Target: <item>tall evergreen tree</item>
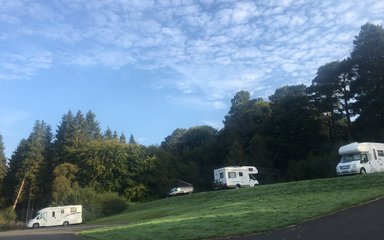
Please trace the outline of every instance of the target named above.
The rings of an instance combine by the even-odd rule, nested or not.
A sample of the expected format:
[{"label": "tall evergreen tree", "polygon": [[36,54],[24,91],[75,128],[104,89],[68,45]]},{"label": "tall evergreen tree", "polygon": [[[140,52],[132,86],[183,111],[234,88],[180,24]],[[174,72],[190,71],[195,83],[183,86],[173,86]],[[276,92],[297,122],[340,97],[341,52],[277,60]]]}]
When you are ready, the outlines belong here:
[{"label": "tall evergreen tree", "polygon": [[310,151],[314,148],[321,153],[321,147],[324,143],[324,133],[322,132],[321,123],[318,118],[317,112],[313,110],[310,106],[308,98],[306,94],[306,86],[302,85],[296,85],[294,86],[285,86],[276,90],[274,95],[270,96],[272,107],[272,112],[270,120],[268,123],[269,138],[268,145],[272,159],[274,159],[274,166],[279,169],[285,174],[291,160],[294,162],[306,158]]},{"label": "tall evergreen tree", "polygon": [[123,132],[120,136],[119,141],[121,143],[126,143],[126,137],[124,133]]},{"label": "tall evergreen tree", "polygon": [[137,143],[133,135],[134,134],[131,134],[129,140],[129,144],[137,144]]},{"label": "tall evergreen tree", "polygon": [[356,64],[358,75],[356,80],[353,85],[353,90],[356,95],[356,102],[353,107],[359,116],[356,121],[361,133],[361,140],[378,141],[384,139],[384,31],[381,25],[376,25],[368,23],[361,27],[360,33],[355,38],[353,42],[354,46],[351,56],[354,64]]},{"label": "tall evergreen tree", "polygon": [[86,133],[87,139],[91,140],[100,139],[101,137],[101,132],[100,128],[99,123],[96,119],[96,114],[91,111],[86,112],[85,121]]},{"label": "tall evergreen tree", "polygon": [[9,169],[5,178],[4,177],[4,182],[2,188],[2,192],[6,200],[6,205],[9,206],[14,203],[18,191],[22,181],[25,175],[19,173],[19,169],[21,169],[24,160],[28,151],[28,143],[26,139],[22,139],[13,153],[9,161]]},{"label": "tall evergreen tree", "polygon": [[110,140],[114,139],[113,133],[111,129],[108,127],[107,130],[105,130],[103,137],[105,139]]},{"label": "tall evergreen tree", "polygon": [[74,117],[73,113],[69,110],[68,113],[64,115],[63,116],[60,124],[57,129],[54,142],[53,143],[53,147],[55,163],[54,165],[55,167],[62,163],[71,161],[68,155],[68,153],[69,149],[75,145],[75,135],[76,129]]},{"label": "tall evergreen tree", "polygon": [[1,186],[4,178],[5,178],[7,171],[7,160],[5,154],[5,146],[4,148],[3,138],[1,134],[0,135],[0,189],[1,191]]},{"label": "tall evergreen tree", "polygon": [[28,149],[19,171],[19,175],[24,175],[24,179],[26,180],[26,199],[28,197],[26,209],[26,218],[31,217],[31,209],[37,208],[48,205],[50,201],[50,193],[51,189],[48,183],[52,181],[52,162],[50,156],[50,150],[52,137],[51,128],[43,121],[36,121],[32,132],[27,140],[28,144]]},{"label": "tall evergreen tree", "polygon": [[340,139],[338,132],[342,132],[338,129],[342,128],[346,130],[346,138],[342,141],[349,141],[352,134],[352,128],[351,119],[353,115],[351,111],[351,101],[353,98],[352,92],[350,91],[352,82],[356,79],[356,73],[350,59],[346,59],[341,62],[337,61],[325,64],[318,69],[317,76],[313,79],[312,84],[307,90],[311,99],[318,110],[323,113],[323,116],[328,118],[329,126],[329,134],[331,142],[339,141]]}]

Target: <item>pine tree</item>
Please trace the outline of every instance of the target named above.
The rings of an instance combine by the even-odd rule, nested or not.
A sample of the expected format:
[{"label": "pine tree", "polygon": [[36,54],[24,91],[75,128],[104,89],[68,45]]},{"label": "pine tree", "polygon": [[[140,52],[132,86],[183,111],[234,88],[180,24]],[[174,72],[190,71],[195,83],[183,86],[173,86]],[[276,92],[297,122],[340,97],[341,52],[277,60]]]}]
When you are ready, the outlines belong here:
[{"label": "pine tree", "polygon": [[6,165],[7,160],[5,156],[5,149],[3,141],[3,138],[1,134],[0,135],[0,190],[3,180],[5,177],[8,169],[7,168],[7,163]]},{"label": "pine tree", "polygon": [[133,135],[131,133],[129,140],[129,144],[135,144],[136,146],[137,143]]}]

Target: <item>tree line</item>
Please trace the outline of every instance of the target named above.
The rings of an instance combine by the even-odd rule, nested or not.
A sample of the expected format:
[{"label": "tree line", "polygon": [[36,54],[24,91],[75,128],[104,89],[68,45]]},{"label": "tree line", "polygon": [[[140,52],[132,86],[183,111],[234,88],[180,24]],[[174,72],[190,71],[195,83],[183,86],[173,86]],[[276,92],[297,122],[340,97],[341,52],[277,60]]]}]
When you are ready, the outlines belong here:
[{"label": "tree line", "polygon": [[186,129],[176,129],[158,146],[144,146],[137,143],[132,135],[126,141],[126,136],[110,129],[102,132],[95,114],[91,111],[83,114],[80,110],[75,114],[70,111],[63,116],[56,132],[52,133],[51,127],[43,121],[36,121],[29,138],[22,139],[9,160],[5,158],[3,140],[0,134],[0,160],[1,208],[13,206],[22,220],[30,217],[35,210],[49,205],[80,204],[96,207],[92,199],[102,195],[108,198],[120,198],[130,201],[140,201],[163,197],[176,180],[191,182],[197,191],[210,190],[212,186],[214,168],[233,165],[255,165],[259,170],[259,180],[262,184],[287,181],[335,176],[335,166],[339,159],[337,152],[340,145],[354,141],[369,141],[384,142],[384,31],[381,25],[367,23],[361,27],[360,33],[354,38],[352,51],[348,58],[331,62],[319,67],[317,73],[309,87],[302,84],[286,86],[277,89],[267,100],[251,97],[248,91],[238,91],[231,101],[231,106],[223,121],[224,127],[219,130],[209,126],[197,126]]}]

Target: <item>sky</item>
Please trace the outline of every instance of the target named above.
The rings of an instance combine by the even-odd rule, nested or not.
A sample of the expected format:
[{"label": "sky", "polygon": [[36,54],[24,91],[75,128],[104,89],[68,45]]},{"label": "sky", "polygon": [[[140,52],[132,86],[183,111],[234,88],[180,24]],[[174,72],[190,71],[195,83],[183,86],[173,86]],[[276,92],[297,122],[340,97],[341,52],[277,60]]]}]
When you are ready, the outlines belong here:
[{"label": "sky", "polygon": [[195,126],[208,125],[218,129],[222,128],[224,116],[228,113],[233,96],[240,90],[250,91],[252,98],[261,97],[266,100],[278,88],[286,85],[303,84],[309,86],[319,67],[326,63],[348,57],[353,48],[353,39],[359,32],[362,25],[368,22],[384,25],[384,0],[350,0],[346,1],[326,0],[252,0],[159,0],[0,0],[0,133],[3,137],[6,157],[10,157],[22,139],[28,137],[36,120],[42,120],[50,125],[55,133],[63,115],[70,111],[94,112],[103,131],[109,128],[130,137],[131,133],[141,145],[158,145],[177,128],[189,128]]}]

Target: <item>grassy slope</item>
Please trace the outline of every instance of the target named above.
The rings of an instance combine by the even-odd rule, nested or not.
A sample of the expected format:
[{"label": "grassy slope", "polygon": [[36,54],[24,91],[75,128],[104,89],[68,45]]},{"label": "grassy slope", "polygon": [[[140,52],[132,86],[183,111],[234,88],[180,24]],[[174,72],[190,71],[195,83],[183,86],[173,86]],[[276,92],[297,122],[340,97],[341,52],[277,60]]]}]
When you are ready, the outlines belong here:
[{"label": "grassy slope", "polygon": [[267,185],[254,188],[228,190],[198,193],[185,196],[165,199],[131,206],[125,213],[107,218],[101,219],[96,223],[111,224],[119,224],[119,226],[97,229],[82,233],[83,236],[98,239],[133,239],[137,240],[144,239],[200,239],[212,237],[244,234],[270,230],[294,224],[317,216],[326,214],[379,197],[384,196],[384,174],[372,174],[370,175],[345,177]]}]

